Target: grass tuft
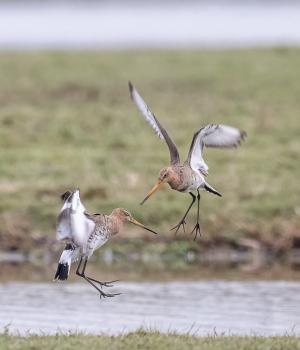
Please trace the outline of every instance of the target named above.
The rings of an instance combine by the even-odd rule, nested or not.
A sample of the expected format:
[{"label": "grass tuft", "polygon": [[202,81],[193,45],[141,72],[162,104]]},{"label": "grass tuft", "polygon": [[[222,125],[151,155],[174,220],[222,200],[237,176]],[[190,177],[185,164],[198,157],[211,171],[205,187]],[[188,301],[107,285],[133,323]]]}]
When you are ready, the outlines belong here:
[{"label": "grass tuft", "polygon": [[203,337],[198,337],[190,335],[163,334],[156,331],[149,332],[142,330],[118,336],[93,336],[81,334],[77,334],[48,336],[31,336],[23,337],[4,334],[0,336],[0,350],[27,350],[42,349],[46,350],[59,349],[69,350],[84,349],[96,350],[107,349],[122,350],[155,349],[190,350],[194,349],[209,350],[296,350],[300,349],[300,340],[298,337],[289,335],[285,336],[263,337],[257,336],[219,336],[215,335]]}]

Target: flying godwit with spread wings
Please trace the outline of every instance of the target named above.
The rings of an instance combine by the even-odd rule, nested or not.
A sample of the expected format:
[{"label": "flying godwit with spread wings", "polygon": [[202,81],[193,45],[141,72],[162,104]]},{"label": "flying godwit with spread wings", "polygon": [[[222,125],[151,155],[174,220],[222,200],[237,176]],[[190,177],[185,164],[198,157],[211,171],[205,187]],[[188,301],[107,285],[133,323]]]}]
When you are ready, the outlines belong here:
[{"label": "flying godwit with spread wings", "polygon": [[[88,214],[80,199],[79,189],[72,191],[67,191],[61,196],[64,203],[57,220],[57,229],[56,234],[58,240],[66,241],[67,243],[61,255],[58,265],[54,280],[66,280],[69,274],[71,263],[79,259],[79,263],[76,272],[76,274],[84,279],[96,289],[100,293],[100,297],[112,297],[119,294],[110,294],[102,292],[101,287],[111,287],[114,281],[106,282],[101,282],[85,275],[85,271],[88,259],[91,257],[94,251],[102,246],[113,236],[120,232],[125,222],[130,222],[151,232],[156,234],[156,232],[146,227],[133,218],[131,214],[126,210],[122,208],[115,208],[110,215],[98,214]],[[83,262],[81,272],[80,269]]]},{"label": "flying godwit with spread wings", "polygon": [[[208,174],[208,167],[203,158],[203,151],[205,147],[211,147],[230,148],[237,147],[246,136],[245,132],[233,127],[219,124],[210,124],[201,128],[194,134],[187,158],[185,162],[181,164],[178,149],[166,131],[144,101],[130,81],[129,87],[131,98],[143,116],[161,139],[165,141],[169,149],[170,157],[170,166],[161,169],[158,179],[154,187],[150,190],[141,204],[143,204],[154,192],[158,190],[163,183],[168,183],[171,189],[181,192],[188,193],[192,196],[192,201],[184,215],[177,225],[172,228],[177,233],[181,226],[185,232],[186,217],[197,198],[198,202],[197,222],[191,233],[195,233],[195,239],[201,232],[199,217],[200,195],[199,190],[207,191],[221,197],[221,194],[208,183],[205,178]],[[197,191],[197,196],[193,193]]]}]

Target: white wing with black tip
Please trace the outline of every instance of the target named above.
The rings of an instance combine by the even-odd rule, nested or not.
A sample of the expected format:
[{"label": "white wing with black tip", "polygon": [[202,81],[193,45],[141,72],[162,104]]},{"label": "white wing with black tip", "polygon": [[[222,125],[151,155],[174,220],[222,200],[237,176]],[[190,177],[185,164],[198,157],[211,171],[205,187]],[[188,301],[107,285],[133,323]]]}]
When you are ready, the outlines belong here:
[{"label": "white wing with black tip", "polygon": [[191,146],[189,152],[187,161],[193,170],[198,171],[205,175],[208,175],[208,167],[203,158],[203,151],[205,147],[232,148],[239,146],[246,136],[245,132],[233,127],[228,126],[219,124],[211,124],[202,128],[197,132],[194,135]]},{"label": "white wing with black tip", "polygon": [[69,191],[66,191],[61,197],[64,202],[57,219],[56,234],[57,241],[58,240],[70,240],[72,239],[71,228],[70,218],[71,210],[71,201],[73,193]]}]

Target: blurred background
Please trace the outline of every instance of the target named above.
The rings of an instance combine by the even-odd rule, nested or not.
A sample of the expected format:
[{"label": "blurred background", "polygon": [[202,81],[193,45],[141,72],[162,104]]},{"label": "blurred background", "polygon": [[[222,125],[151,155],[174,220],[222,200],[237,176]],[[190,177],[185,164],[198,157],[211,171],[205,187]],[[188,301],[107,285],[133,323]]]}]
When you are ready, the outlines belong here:
[{"label": "blurred background", "polygon": [[[297,313],[299,291],[300,245],[299,161],[300,151],[300,83],[300,1],[145,1],[96,1],[0,1],[0,10],[0,282],[0,328],[8,327],[13,331],[54,332],[58,330],[81,329],[76,321],[69,319],[71,313],[82,316],[80,307],[91,310],[83,329],[93,332],[116,332],[148,326],[185,332],[194,324],[196,334],[206,334],[214,329],[242,333],[252,331],[263,334],[299,331],[300,317]],[[210,168],[209,182],[223,194],[222,198],[203,193],[201,204],[202,236],[195,241],[190,234],[196,219],[196,208],[192,209],[188,219],[187,233],[174,234],[169,228],[176,225],[191,199],[165,187],[142,206],[138,205],[156,179],[159,171],[169,160],[166,145],[157,138],[130,101],[127,80],[132,81],[173,138],[185,158],[193,133],[207,123],[225,123],[247,131],[248,140],[237,150],[206,150],[206,158]],[[61,207],[60,193],[80,186],[82,200],[89,212],[110,213],[114,207],[126,207],[139,220],[161,233],[157,238],[127,225],[122,233],[96,252],[89,267],[90,274],[105,280],[122,279],[115,287],[123,296],[99,302],[93,290],[79,283],[73,272],[68,284],[51,283],[63,245],[55,240],[56,217]],[[53,308],[53,301],[67,295],[81,304],[70,310],[58,302]],[[106,316],[106,323],[88,324],[99,311]],[[42,306],[45,312],[40,316],[34,311]],[[163,302],[157,304],[157,295]]]}]

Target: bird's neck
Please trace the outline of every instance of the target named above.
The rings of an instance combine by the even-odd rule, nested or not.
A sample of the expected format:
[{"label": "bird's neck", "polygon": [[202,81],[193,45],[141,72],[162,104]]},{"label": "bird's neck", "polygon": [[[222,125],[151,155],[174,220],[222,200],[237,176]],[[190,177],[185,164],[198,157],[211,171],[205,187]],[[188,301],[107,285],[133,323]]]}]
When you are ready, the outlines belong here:
[{"label": "bird's neck", "polygon": [[168,178],[168,183],[172,189],[174,189],[178,188],[178,187],[181,183],[181,178],[179,172],[179,171],[175,170],[177,171],[173,170],[171,175],[169,179]]},{"label": "bird's neck", "polygon": [[110,215],[109,216],[109,231],[111,235],[115,235],[119,233],[122,229],[123,225],[124,224],[122,220],[116,216],[112,214]]}]

